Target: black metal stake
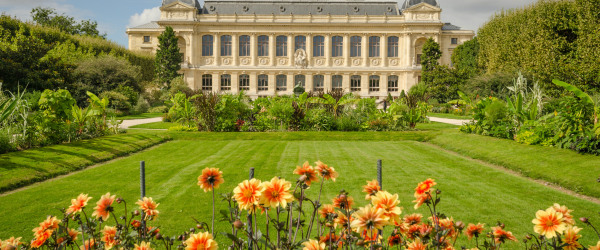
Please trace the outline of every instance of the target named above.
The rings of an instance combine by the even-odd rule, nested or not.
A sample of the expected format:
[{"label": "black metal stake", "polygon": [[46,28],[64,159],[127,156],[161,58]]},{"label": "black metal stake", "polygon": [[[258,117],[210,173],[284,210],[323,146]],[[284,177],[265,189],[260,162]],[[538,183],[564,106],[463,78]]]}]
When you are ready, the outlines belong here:
[{"label": "black metal stake", "polygon": [[[146,196],[145,179],[145,161],[141,161],[140,164],[140,183],[141,199],[144,200],[142,199]],[[145,232],[146,224],[145,226],[145,221],[144,219],[145,215],[143,211],[141,211],[142,232]]]},{"label": "black metal stake", "polygon": [[380,188],[381,190],[382,188],[382,161],[380,158],[377,162],[377,178]]},{"label": "black metal stake", "polygon": [[[250,212],[247,217],[248,222],[247,226],[248,236],[248,249],[251,250],[253,249],[253,244],[252,237],[253,239],[252,220],[252,215]],[[249,180],[253,179],[254,177],[254,167],[250,168],[249,176]]]}]

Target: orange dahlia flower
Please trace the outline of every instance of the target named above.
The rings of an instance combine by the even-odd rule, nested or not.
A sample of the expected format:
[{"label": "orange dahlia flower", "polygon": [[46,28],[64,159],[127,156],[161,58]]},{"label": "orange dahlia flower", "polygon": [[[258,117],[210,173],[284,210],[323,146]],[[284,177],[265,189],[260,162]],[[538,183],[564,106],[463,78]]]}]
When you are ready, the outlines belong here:
[{"label": "orange dahlia flower", "polygon": [[324,180],[331,180],[335,182],[336,179],[339,175],[335,170],[333,167],[329,167],[329,166],[325,164],[320,161],[316,161],[318,162],[315,162],[316,166],[316,169],[321,177],[323,177]]},{"label": "orange dahlia flower", "polygon": [[94,239],[89,239],[91,240],[86,240],[84,243],[84,245],[80,246],[80,250],[86,250],[95,249],[95,244],[96,244]]},{"label": "orange dahlia flower", "polygon": [[135,244],[135,250],[152,250],[151,245],[149,242],[141,242],[141,244],[139,245]]},{"label": "orange dahlia flower", "polygon": [[327,216],[331,214],[335,214],[336,213],[334,208],[333,205],[327,204],[325,205],[324,205],[319,209],[319,213],[322,218],[327,218]]},{"label": "orange dahlia flower", "polygon": [[402,243],[402,237],[400,235],[396,234],[395,235],[391,235],[388,239],[388,246],[392,247],[397,245],[401,245]]},{"label": "orange dahlia flower", "polygon": [[290,193],[291,183],[284,179],[280,179],[277,177],[273,177],[270,182],[262,182],[263,190],[260,196],[260,204],[265,207],[270,207],[275,208],[279,206],[286,208],[288,202],[292,202],[294,199],[293,195]]},{"label": "orange dahlia flower", "polygon": [[582,245],[577,240],[583,236],[577,234],[582,230],[582,229],[575,226],[568,226],[564,232],[563,244],[568,244],[562,248],[564,249],[562,250],[576,250],[582,248]]},{"label": "orange dahlia flower", "polygon": [[333,206],[338,208],[341,209],[352,209],[352,205],[354,204],[354,201],[352,197],[345,194],[340,194],[333,199]]},{"label": "orange dahlia flower", "polygon": [[497,226],[498,227],[491,227],[492,231],[495,241],[496,244],[503,243],[507,240],[516,241],[517,241],[516,237],[511,233],[513,232],[503,230],[501,227]]},{"label": "orange dahlia flower", "polygon": [[379,208],[373,207],[370,204],[361,208],[351,215],[356,219],[351,223],[351,227],[357,231],[357,232],[361,232],[366,230],[369,235],[373,233],[373,231],[379,229],[383,229],[384,226],[389,224],[389,217],[385,216],[385,211]]},{"label": "orange dahlia flower", "polygon": [[467,226],[466,231],[466,235],[467,235],[469,240],[470,240],[474,237],[477,237],[483,232],[485,224],[478,223],[477,225],[471,223]]},{"label": "orange dahlia flower", "polygon": [[39,225],[40,226],[33,229],[34,235],[35,237],[40,238],[40,236],[46,236],[47,232],[49,231],[50,236],[52,234],[53,230],[58,228],[60,221],[54,216],[48,216],[47,219],[40,223]]},{"label": "orange dahlia flower", "polygon": [[367,181],[367,185],[363,186],[363,192],[367,193],[366,194],[365,198],[366,200],[370,200],[372,196],[374,196],[377,192],[381,191],[381,189],[379,184],[377,180],[373,180],[371,181]]},{"label": "orange dahlia flower", "polygon": [[539,210],[536,214],[536,218],[531,221],[534,225],[534,231],[539,234],[544,236],[548,239],[552,238],[557,236],[557,233],[561,234],[566,229],[566,225],[563,221],[563,214],[558,212],[554,210],[555,209],[551,207],[546,210]]},{"label": "orange dahlia flower", "polygon": [[95,211],[91,215],[96,217],[96,219],[102,218],[103,221],[106,221],[109,217],[109,212],[113,211],[112,210],[112,207],[111,207],[115,199],[116,195],[110,195],[110,193],[106,193],[106,194],[102,196],[98,202],[96,203],[97,205],[94,209]]},{"label": "orange dahlia flower", "polygon": [[103,230],[102,231],[103,234],[101,239],[105,244],[105,248],[108,249],[112,248],[113,247],[117,244],[117,242],[115,238],[117,231],[116,227],[105,226]]},{"label": "orange dahlia flower", "polygon": [[0,249],[5,250],[13,249],[17,249],[19,245],[23,244],[20,242],[21,238],[22,237],[16,238],[12,237],[3,241],[0,240]]},{"label": "orange dahlia flower", "polygon": [[600,242],[599,240],[595,246],[589,246],[588,250],[600,250]]},{"label": "orange dahlia flower", "polygon": [[203,169],[202,173],[198,178],[198,185],[206,192],[210,191],[214,188],[218,188],[220,184],[224,183],[224,178],[223,180],[222,172],[217,168],[207,168]]},{"label": "orange dahlia flower", "polygon": [[238,204],[240,209],[244,209],[252,212],[256,209],[254,208],[259,205],[259,200],[264,188],[261,184],[261,181],[256,179],[252,179],[250,180],[246,180],[239,184],[234,190],[234,197]]},{"label": "orange dahlia flower", "polygon": [[381,191],[376,193],[376,195],[372,197],[371,201],[373,205],[377,208],[383,209],[384,215],[388,217],[391,223],[399,222],[401,221],[400,216],[401,212],[401,208],[397,206],[400,202],[398,199],[398,195],[396,194],[393,195],[386,191]]},{"label": "orange dahlia flower", "polygon": [[209,233],[207,232],[203,232],[205,233],[199,233],[190,235],[190,236],[185,242],[186,248],[184,249],[189,250],[214,250],[218,249],[218,244],[214,239],[213,241],[213,236]]},{"label": "orange dahlia flower", "polygon": [[429,201],[430,199],[430,194],[428,193],[424,193],[417,197],[416,196],[416,200],[412,201],[415,203],[414,207],[415,211],[417,209],[425,203]]},{"label": "orange dahlia flower", "polygon": [[159,204],[153,201],[154,200],[150,197],[143,197],[143,199],[142,200],[138,200],[135,204],[139,205],[140,209],[143,211],[145,215],[145,219],[153,218],[159,215],[159,211],[157,210],[156,209]]},{"label": "orange dahlia flower", "polygon": [[[69,238],[68,238],[71,242],[75,242],[77,239],[79,234],[81,234],[80,232],[74,229],[69,228],[67,232]],[[57,239],[57,244],[59,244],[66,240],[68,240],[63,237]]]},{"label": "orange dahlia flower", "polygon": [[319,243],[318,241],[311,239],[310,240],[303,243],[303,250],[325,250],[326,244],[324,243]]},{"label": "orange dahlia flower", "polygon": [[79,212],[83,211],[82,210],[87,204],[90,199],[92,199],[92,197],[88,197],[88,195],[86,194],[80,194],[76,199],[72,199],[71,202],[72,205],[66,210],[66,213],[69,214],[73,214]]},{"label": "orange dahlia flower", "polygon": [[335,247],[337,244],[337,248],[340,249],[341,249],[343,245],[343,241],[341,239],[340,241],[340,236],[339,236],[334,233],[330,233],[323,236],[322,235],[319,239],[319,243],[327,244],[325,245],[327,246],[331,245],[330,244]]},{"label": "orange dahlia flower", "polygon": [[557,203],[556,203],[551,207],[557,212],[562,213],[563,217],[563,222],[569,225],[574,225],[575,223],[575,222],[572,215],[570,214],[573,210],[568,209],[566,206],[562,206]]},{"label": "orange dahlia flower", "polygon": [[404,216],[404,223],[408,224],[409,225],[420,224],[422,220],[423,216],[420,214],[412,214]]},{"label": "orange dahlia flower", "polygon": [[418,239],[412,242],[407,245],[407,250],[426,250],[427,248],[427,244],[422,244],[424,243],[420,240],[422,239]]},{"label": "orange dahlia flower", "polygon": [[134,219],[131,223],[131,224],[134,228],[138,228],[141,227],[141,221],[135,220]]},{"label": "orange dahlia flower", "polygon": [[308,161],[307,161],[301,166],[297,166],[293,173],[302,176],[306,176],[305,179],[304,183],[305,181],[306,185],[310,186],[312,182],[318,182],[317,172],[315,171],[313,167],[309,165]]},{"label": "orange dahlia flower", "polygon": [[337,213],[337,217],[334,220],[334,227],[336,227],[336,229],[339,225],[342,229],[347,229],[348,227],[348,223],[352,223],[353,220],[354,222],[354,218],[352,217],[350,217],[350,222],[348,222],[348,217],[344,214],[343,213],[338,211]]},{"label": "orange dahlia flower", "polygon": [[418,184],[419,185],[415,188],[415,192],[414,196],[415,198],[419,198],[422,195],[429,192],[431,188],[432,187],[437,184],[433,179],[430,178],[426,180]]}]

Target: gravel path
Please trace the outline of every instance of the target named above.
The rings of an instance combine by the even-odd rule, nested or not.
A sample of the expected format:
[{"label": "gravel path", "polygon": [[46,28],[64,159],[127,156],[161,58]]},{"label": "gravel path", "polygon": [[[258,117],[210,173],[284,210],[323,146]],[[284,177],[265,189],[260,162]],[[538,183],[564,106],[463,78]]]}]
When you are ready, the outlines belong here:
[{"label": "gravel path", "polygon": [[158,117],[154,118],[140,119],[128,120],[124,120],[120,127],[125,129],[130,127],[132,126],[149,123],[160,122],[162,121],[162,117]]},{"label": "gravel path", "polygon": [[432,117],[428,117],[430,121],[444,123],[461,126],[462,125],[466,123],[470,122],[470,120],[464,120],[454,119],[442,118]]}]

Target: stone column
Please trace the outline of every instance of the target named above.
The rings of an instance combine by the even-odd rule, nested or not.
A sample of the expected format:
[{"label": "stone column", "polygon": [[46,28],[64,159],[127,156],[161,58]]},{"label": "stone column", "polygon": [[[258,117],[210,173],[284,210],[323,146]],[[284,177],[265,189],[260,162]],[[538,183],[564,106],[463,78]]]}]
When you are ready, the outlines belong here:
[{"label": "stone column", "polygon": [[363,34],[362,39],[361,49],[362,59],[362,66],[365,67],[369,64],[367,63],[369,58],[368,51],[369,44],[368,37],[366,34]]},{"label": "stone column", "polygon": [[[250,66],[256,66],[257,64],[257,37],[256,33],[252,33],[250,37],[250,51],[251,61]],[[252,87],[249,91],[253,91]],[[255,76],[256,78],[256,74],[254,74]],[[256,89],[253,90],[256,91]],[[252,80],[251,83],[252,85]]]},{"label": "stone column", "polygon": [[330,63],[332,56],[332,38],[331,34],[326,34],[324,39],[325,39],[324,45],[325,47],[324,49],[325,61],[323,66],[328,67],[331,65]]},{"label": "stone column", "polygon": [[343,91],[347,93],[351,92],[350,85],[350,75],[347,73],[346,73],[342,75],[342,87]]},{"label": "stone column", "polygon": [[248,92],[250,94],[256,95],[258,92],[257,75],[257,73],[255,72],[250,72],[249,75],[250,86]]},{"label": "stone column", "polygon": [[212,92],[216,93],[220,92],[220,74],[217,73],[213,73],[212,76]]},{"label": "stone column", "polygon": [[308,34],[307,36],[306,34],[306,50],[308,65],[311,66],[312,64],[313,50],[313,41],[312,34]]},{"label": "stone column", "polygon": [[313,81],[313,74],[311,73],[306,73],[305,76],[305,91],[308,92],[312,91],[314,90]]},{"label": "stone column", "polygon": [[222,36],[218,33],[215,34],[214,45],[214,49],[215,55],[214,53],[215,64],[216,66],[220,66],[221,64],[221,58],[220,54],[221,52],[220,36]]},{"label": "stone column", "polygon": [[387,50],[388,48],[387,35],[382,35],[380,38],[380,48],[381,48],[380,52],[382,60],[381,65],[383,67],[387,67],[388,63],[388,57]]},{"label": "stone column", "polygon": [[236,94],[239,93],[239,74],[237,73],[232,73],[231,76],[231,92],[232,94]]},{"label": "stone column", "polygon": [[[239,39],[237,34],[233,34],[231,35],[232,43],[232,64],[233,66],[237,66],[238,65],[239,57]],[[233,89],[233,84],[232,87]],[[232,76],[233,78],[233,75]]]},{"label": "stone column", "polygon": [[[269,36],[269,66],[273,66],[275,65],[275,61],[276,51],[275,52],[276,46],[276,41],[275,37],[273,33],[272,32]],[[270,81],[269,82],[270,84]],[[270,87],[269,88],[270,90]]]},{"label": "stone column", "polygon": [[[288,39],[287,44],[288,47],[287,48],[288,66],[293,66],[294,64],[294,60],[293,56],[295,52],[293,49],[294,49],[294,37],[290,34],[288,34],[287,39]],[[289,82],[289,79],[288,80]]]},{"label": "stone column", "polygon": [[347,67],[351,66],[350,65],[350,38],[349,34],[345,34],[344,37],[343,51],[344,65]]},{"label": "stone column", "polygon": [[381,74],[380,77],[380,92],[379,90],[380,95],[385,96],[389,95],[388,94],[388,75],[386,74]]},{"label": "stone column", "polygon": [[332,75],[331,73],[322,74],[324,75],[324,92],[326,93],[331,91],[332,89]]},{"label": "stone column", "polygon": [[406,57],[404,61],[405,61],[405,65],[409,67],[412,67],[412,51],[414,50],[412,47],[411,36],[410,34],[406,34],[405,41],[405,48],[406,54],[405,52]]},{"label": "stone column", "polygon": [[369,75],[370,74],[364,73],[362,74],[361,75],[361,89],[360,93],[362,97],[366,97],[369,96]]},{"label": "stone column", "polygon": [[296,84],[294,81],[294,73],[291,73],[291,72],[287,74],[287,80],[286,78],[287,88],[287,93],[293,93],[293,90]]}]

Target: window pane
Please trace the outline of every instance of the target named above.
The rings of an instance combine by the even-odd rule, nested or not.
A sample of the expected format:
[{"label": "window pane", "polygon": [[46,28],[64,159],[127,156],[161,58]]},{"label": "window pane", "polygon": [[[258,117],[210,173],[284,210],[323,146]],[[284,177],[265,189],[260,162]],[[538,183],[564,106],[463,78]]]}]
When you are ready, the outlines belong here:
[{"label": "window pane", "polygon": [[249,79],[249,75],[244,74],[239,76],[239,89],[242,90],[249,90],[250,83]]},{"label": "window pane", "polygon": [[294,51],[298,51],[296,50],[300,49],[306,50],[306,37],[304,36],[296,36],[295,39],[295,47]]},{"label": "window pane", "polygon": [[375,36],[371,36],[370,38],[369,36],[369,57],[379,57],[380,55],[380,37]]},{"label": "window pane", "polygon": [[221,90],[226,91],[231,89],[231,75],[227,74],[223,74],[225,75],[221,75]]},{"label": "window pane", "polygon": [[268,76],[266,75],[259,75],[258,78],[258,91],[267,91],[268,89]]},{"label": "window pane", "polygon": [[458,44],[458,38],[451,38],[451,44]]},{"label": "window pane", "polygon": [[361,89],[361,76],[355,75],[353,76],[351,76],[351,82],[350,80],[351,86],[350,85],[351,91],[360,91]]},{"label": "window pane", "polygon": [[285,36],[279,36],[275,39],[277,39],[276,44],[276,56],[287,56],[287,37]]},{"label": "window pane", "polygon": [[342,89],[342,85],[343,77],[340,75],[333,75],[332,78],[332,89],[335,90],[340,90]]},{"label": "window pane", "polygon": [[202,56],[213,56],[213,36],[211,35],[204,35],[202,38]]},{"label": "window pane", "polygon": [[296,75],[294,78],[294,86],[300,85],[301,87],[305,88],[305,76],[303,75]]},{"label": "window pane", "polygon": [[380,77],[378,76],[370,76],[369,79],[369,91],[372,92],[378,92],[379,90],[379,85]]},{"label": "window pane", "polygon": [[390,36],[392,37],[388,37],[388,52],[387,50],[388,57],[398,57],[398,48],[399,38],[395,36]]},{"label": "window pane", "polygon": [[212,75],[208,74],[206,74],[202,76],[202,90],[205,91],[212,91]]},{"label": "window pane", "polygon": [[247,35],[243,35],[239,37],[239,56],[250,56],[250,37]]},{"label": "window pane", "polygon": [[276,80],[276,87],[277,91],[286,91],[287,89],[287,76],[285,75],[277,75]]},{"label": "window pane", "polygon": [[322,36],[317,36],[313,37],[313,56],[316,57],[323,57],[324,55],[324,37]]},{"label": "window pane", "polygon": [[388,91],[391,92],[398,92],[398,76],[395,76],[393,75],[388,77]]},{"label": "window pane", "polygon": [[225,35],[221,36],[221,56],[231,56],[231,50],[232,52],[231,44],[232,46],[231,36],[229,35]]},{"label": "window pane", "polygon": [[358,36],[352,36],[351,39],[351,57],[361,57],[361,43],[362,37]]},{"label": "window pane", "polygon": [[332,57],[342,57],[343,55],[343,37],[339,36],[333,36],[332,39]]},{"label": "window pane", "polygon": [[258,37],[258,56],[268,56],[269,38],[268,36],[263,35]]},{"label": "window pane", "polygon": [[314,75],[313,78],[313,82],[314,90],[317,91],[323,91],[324,89],[324,76],[322,75]]}]

